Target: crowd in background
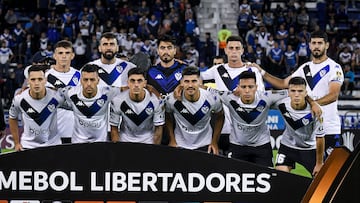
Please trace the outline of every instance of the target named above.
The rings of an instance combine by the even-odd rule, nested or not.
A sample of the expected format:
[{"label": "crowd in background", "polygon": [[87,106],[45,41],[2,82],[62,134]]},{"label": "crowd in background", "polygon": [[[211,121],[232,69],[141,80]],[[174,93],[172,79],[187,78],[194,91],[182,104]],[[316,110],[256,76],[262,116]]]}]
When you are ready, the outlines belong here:
[{"label": "crowd in background", "polygon": [[[217,33],[200,33],[196,18],[196,7],[200,5],[200,0],[81,0],[29,0],[25,1],[17,0],[10,1],[2,0],[0,4],[0,75],[1,97],[5,106],[9,106],[15,90],[20,87],[24,80],[23,69],[30,64],[33,56],[39,49],[44,54],[51,57],[53,53],[53,46],[58,40],[66,39],[73,42],[75,55],[72,66],[79,69],[86,63],[100,57],[97,48],[101,34],[109,31],[116,34],[120,45],[119,57],[129,58],[140,51],[148,54],[153,64],[157,62],[156,49],[156,42],[159,35],[168,34],[176,37],[178,46],[176,58],[181,59],[190,65],[199,67],[203,70],[211,66],[211,62],[216,52],[216,43],[211,38]],[[284,7],[278,6],[274,9],[270,9],[271,1],[261,0],[240,0],[239,19],[237,24],[239,33],[232,33],[241,35],[247,44],[245,48],[244,59],[262,65],[269,72],[280,77],[285,77],[305,61],[309,60],[310,52],[307,43],[309,39],[310,32],[319,29],[326,30],[331,40],[330,47],[328,51],[329,56],[344,66],[350,66],[350,71],[356,74],[360,71],[360,49],[359,38],[360,29],[358,20],[349,17],[347,11],[348,7],[355,8],[356,4],[339,3],[331,1],[318,1],[317,6],[316,21],[312,21],[311,15],[304,1],[289,0]],[[200,36],[205,36],[204,40],[200,40]]]}]

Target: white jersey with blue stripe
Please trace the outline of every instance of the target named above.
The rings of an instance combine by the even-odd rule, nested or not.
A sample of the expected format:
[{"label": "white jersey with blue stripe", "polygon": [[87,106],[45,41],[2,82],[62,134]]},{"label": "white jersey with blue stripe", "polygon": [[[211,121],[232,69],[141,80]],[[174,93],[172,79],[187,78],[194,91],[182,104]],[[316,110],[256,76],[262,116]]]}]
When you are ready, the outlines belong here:
[{"label": "white jersey with blue stripe", "polygon": [[[297,69],[292,75],[292,77],[298,76],[304,78],[307,83],[307,91],[309,96],[314,100],[319,99],[330,93],[329,92],[329,87],[330,83],[335,82],[341,84],[343,83],[344,79],[342,68],[339,64],[329,58],[322,63],[316,64],[310,61],[304,64]],[[337,104],[338,106],[338,99],[330,104],[322,106],[323,112],[324,124],[323,122],[325,133],[328,134],[341,134],[341,124],[340,119],[338,113]]]},{"label": "white jersey with blue stripe", "polygon": [[47,146],[61,144],[60,136],[57,135],[57,115],[56,113],[58,106],[64,104],[64,96],[60,91],[56,91],[46,87],[46,93],[45,97],[39,100],[33,99],[29,94],[29,89],[14,97],[12,105],[9,111],[9,117],[13,119],[17,119],[21,114],[24,127],[24,130],[21,137],[20,142],[23,147],[28,149]]},{"label": "white jersey with blue stripe", "polygon": [[[251,67],[247,68],[246,66],[237,68],[232,68],[227,63],[225,64],[216,65],[205,71],[200,73],[203,80],[215,80],[216,89],[220,91],[232,91],[236,88],[239,83],[239,76],[242,72],[246,71],[250,71],[255,73],[256,77],[256,81],[259,91],[265,91],[264,83],[260,72],[255,67]],[[221,134],[230,134],[231,130],[231,122],[230,115],[228,109],[224,106],[225,121],[222,130]]]},{"label": "white jersey with blue stripe", "polygon": [[102,86],[124,87],[127,86],[128,72],[128,71],[133,68],[137,66],[136,65],[130,62],[117,58],[116,57],[115,63],[111,64],[105,64],[101,62],[101,58],[88,63],[91,64],[95,64],[99,66],[101,68],[98,70],[99,78],[100,78],[99,85]]},{"label": "white jersey with blue stripe", "polygon": [[164,108],[163,101],[157,98],[155,94],[150,94],[145,88],[145,97],[141,102],[136,102],[131,100],[129,94],[129,90],[122,92],[112,100],[110,110],[110,120],[109,118],[110,125],[119,127],[120,137],[120,142],[133,142],[150,144],[154,144],[154,134],[155,126],[159,126],[164,125],[165,121],[165,113]]},{"label": "white jersey with blue stripe", "polygon": [[276,104],[282,114],[283,117],[286,124],[286,127],[284,131],[280,142],[285,145],[291,148],[297,149],[304,150],[316,149],[316,137],[323,137],[325,134],[322,123],[322,118],[319,120],[313,117],[311,112],[311,108],[310,104],[307,104],[306,108],[302,110],[296,110],[291,107],[291,100],[288,96],[287,98],[283,99]]},{"label": "white jersey with blue stripe", "polygon": [[232,126],[230,135],[229,139],[231,144],[246,146],[252,146],[254,147],[263,145],[270,142],[270,131],[266,123],[268,112],[271,106],[277,101],[287,96],[287,90],[283,90],[281,91],[264,91],[266,92],[258,91],[256,92],[255,99],[251,104],[244,104],[238,96],[236,96],[230,92],[227,92],[221,95],[221,99],[224,104],[228,107],[231,116]]},{"label": "white jersey with blue stripe", "polygon": [[[80,84],[80,71],[79,71],[72,67],[69,68],[71,69],[67,72],[61,72],[57,71],[53,68],[52,68],[46,72],[47,82],[46,86],[56,88],[62,88],[70,86],[76,86]],[[58,126],[58,135],[62,137],[72,137],[74,126],[74,117],[73,113],[69,110],[59,108],[57,112]]]},{"label": "white jersey with blue stripe", "polygon": [[66,90],[65,95],[67,101],[72,107],[75,119],[74,129],[72,137],[72,143],[95,142],[100,142],[109,140],[107,136],[108,116],[108,109],[111,101],[116,95],[120,93],[120,89],[113,87],[101,87],[98,85],[98,90],[96,95],[92,98],[87,98],[83,96],[82,89],[82,85],[74,87],[70,87]]},{"label": "white jersey with blue stripe", "polygon": [[200,98],[195,102],[189,102],[183,95],[181,101],[175,99],[173,93],[168,96],[166,100],[166,112],[173,113],[175,120],[175,127],[174,132],[176,141],[178,146],[183,148],[190,149],[195,149],[209,145],[211,142],[213,131],[210,125],[210,123],[212,112],[216,113],[222,111],[222,105],[220,99],[218,95],[207,91],[203,89],[200,89]]}]

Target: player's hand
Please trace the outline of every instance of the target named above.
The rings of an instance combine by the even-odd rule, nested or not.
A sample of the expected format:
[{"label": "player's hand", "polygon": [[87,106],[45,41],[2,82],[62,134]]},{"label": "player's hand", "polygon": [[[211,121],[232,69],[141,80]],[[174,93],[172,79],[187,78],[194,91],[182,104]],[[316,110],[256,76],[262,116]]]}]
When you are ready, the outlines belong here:
[{"label": "player's hand", "polygon": [[177,145],[176,141],[170,141],[168,145],[169,146],[173,147],[177,147]]},{"label": "player's hand", "polygon": [[323,165],[324,164],[316,164],[313,170],[312,175],[314,177],[318,174]]},{"label": "player's hand", "polygon": [[212,153],[216,155],[220,154],[219,153],[219,149],[217,143],[211,143],[208,147],[208,153]]},{"label": "player's hand", "polygon": [[22,145],[20,144],[15,144],[15,151],[22,151],[23,149]]},{"label": "player's hand", "polygon": [[151,85],[147,84],[145,88],[151,93],[149,94],[154,94],[159,98],[161,98],[161,96],[159,92]]},{"label": "player's hand", "polygon": [[183,100],[182,99],[181,97],[182,97],[183,90],[183,86],[179,84],[174,90],[173,93],[175,99],[179,101]]},{"label": "player's hand", "polygon": [[313,116],[314,116],[318,119],[321,119],[322,111],[321,107],[317,102],[313,101],[312,103],[311,101],[311,109]]}]

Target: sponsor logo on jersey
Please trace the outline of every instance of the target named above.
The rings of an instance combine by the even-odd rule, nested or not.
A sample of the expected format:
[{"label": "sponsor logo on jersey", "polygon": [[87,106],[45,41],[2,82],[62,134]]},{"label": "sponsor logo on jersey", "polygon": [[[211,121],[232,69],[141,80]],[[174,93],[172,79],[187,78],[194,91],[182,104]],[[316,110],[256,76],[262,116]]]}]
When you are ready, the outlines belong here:
[{"label": "sponsor logo on jersey", "polygon": [[130,114],[134,114],[134,112],[130,109],[129,109],[124,113],[129,115]]},{"label": "sponsor logo on jersey", "polygon": [[164,77],[160,74],[156,75],[155,79],[160,80],[164,79],[162,78]]},{"label": "sponsor logo on jersey", "polygon": [[85,105],[82,101],[78,101],[76,104],[76,106],[85,106]]},{"label": "sponsor logo on jersey", "polygon": [[35,113],[35,110],[32,108],[28,108],[26,112],[29,114]]},{"label": "sponsor logo on jersey", "polygon": [[229,77],[228,73],[224,73],[221,77],[225,78],[229,78]]},{"label": "sponsor logo on jersey", "polygon": [[60,80],[56,80],[54,84],[54,86],[61,85],[62,85],[62,82]]},{"label": "sponsor logo on jersey", "polygon": [[190,112],[186,109],[184,108],[179,112],[182,113],[188,114]]},{"label": "sponsor logo on jersey", "polygon": [[78,84],[79,83],[79,79],[75,77],[72,79],[73,83]]}]

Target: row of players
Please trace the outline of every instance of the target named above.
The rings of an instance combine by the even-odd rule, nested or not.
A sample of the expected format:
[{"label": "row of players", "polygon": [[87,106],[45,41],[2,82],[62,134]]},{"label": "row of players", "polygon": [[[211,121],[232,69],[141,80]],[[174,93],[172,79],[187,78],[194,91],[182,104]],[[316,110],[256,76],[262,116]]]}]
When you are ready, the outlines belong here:
[{"label": "row of players", "polygon": [[[106,141],[107,105],[111,102],[110,122],[111,126],[111,140],[116,141],[140,141],[150,143],[160,143],[164,121],[170,137],[169,145],[193,149],[201,149],[218,154],[217,142],[220,134],[230,134],[230,143],[229,156],[267,166],[272,166],[272,153],[270,143],[270,134],[265,123],[268,109],[272,103],[286,96],[286,90],[278,93],[264,92],[263,78],[274,78],[252,63],[249,68],[240,60],[243,50],[241,37],[229,37],[225,51],[229,62],[225,64],[217,65],[200,75],[198,69],[189,67],[174,59],[175,45],[172,39],[164,37],[158,40],[158,53],[161,60],[159,64],[149,69],[146,76],[131,63],[115,58],[117,50],[116,38],[110,33],[105,33],[100,41],[99,50],[102,54],[101,59],[83,66],[81,74],[70,74],[67,81],[59,83],[59,75],[69,72],[52,69],[46,73],[48,79],[38,66],[34,66],[29,69],[29,80],[30,88],[16,97],[10,110],[10,127],[15,140],[16,150],[54,144],[53,139],[58,140],[61,125],[68,127],[72,120],[67,119],[59,123],[61,116],[58,115],[58,128],[55,124],[57,119],[51,121],[57,106],[66,98],[76,116],[74,131],[70,133],[74,142]],[[315,86],[321,81],[329,80],[341,86],[343,78],[342,73],[337,64],[328,64],[323,71],[312,78],[315,82],[311,83],[311,88],[309,92],[309,80],[296,77],[291,80],[294,87],[289,89],[290,99],[278,105],[287,124],[277,160],[277,168],[288,171],[293,168],[296,160],[301,163],[315,175],[321,166],[324,149],[324,137],[327,124],[321,125],[321,120],[313,117],[304,99],[307,93],[312,93]],[[175,99],[171,94],[160,100],[143,88],[147,81],[164,95],[171,93],[180,82],[183,89],[182,99]],[[326,57],[327,39],[321,34],[311,36],[315,41],[314,53],[320,48],[322,53],[314,55],[327,63],[335,63]],[[57,62],[65,64],[66,58],[71,58],[72,47],[56,46],[54,57]],[[220,96],[200,89],[201,79],[214,79],[218,89],[223,91]],[[56,92],[44,88],[46,82],[65,86],[80,80],[81,86],[62,89]],[[22,112],[24,123],[24,133],[20,141],[17,132],[17,117]],[[213,131],[209,124],[212,111],[218,115]],[[168,117],[172,115],[175,119],[165,119],[161,107],[164,101]],[[143,130],[148,131],[146,140],[135,139],[144,134]],[[142,126],[142,121],[148,119],[152,115],[150,124]],[[220,100],[225,104],[225,123],[223,117],[223,109]],[[114,86],[123,87],[129,85],[129,90],[109,87]],[[49,138],[51,130],[56,131],[53,136]],[[319,114],[320,109],[318,107],[315,114]],[[317,107],[316,102],[311,102],[313,106]],[[285,80],[287,85],[290,77]],[[235,88],[237,93],[231,93]],[[54,80],[56,70],[58,74]],[[102,137],[102,141],[95,138]],[[46,124],[46,128],[41,127]]]}]

